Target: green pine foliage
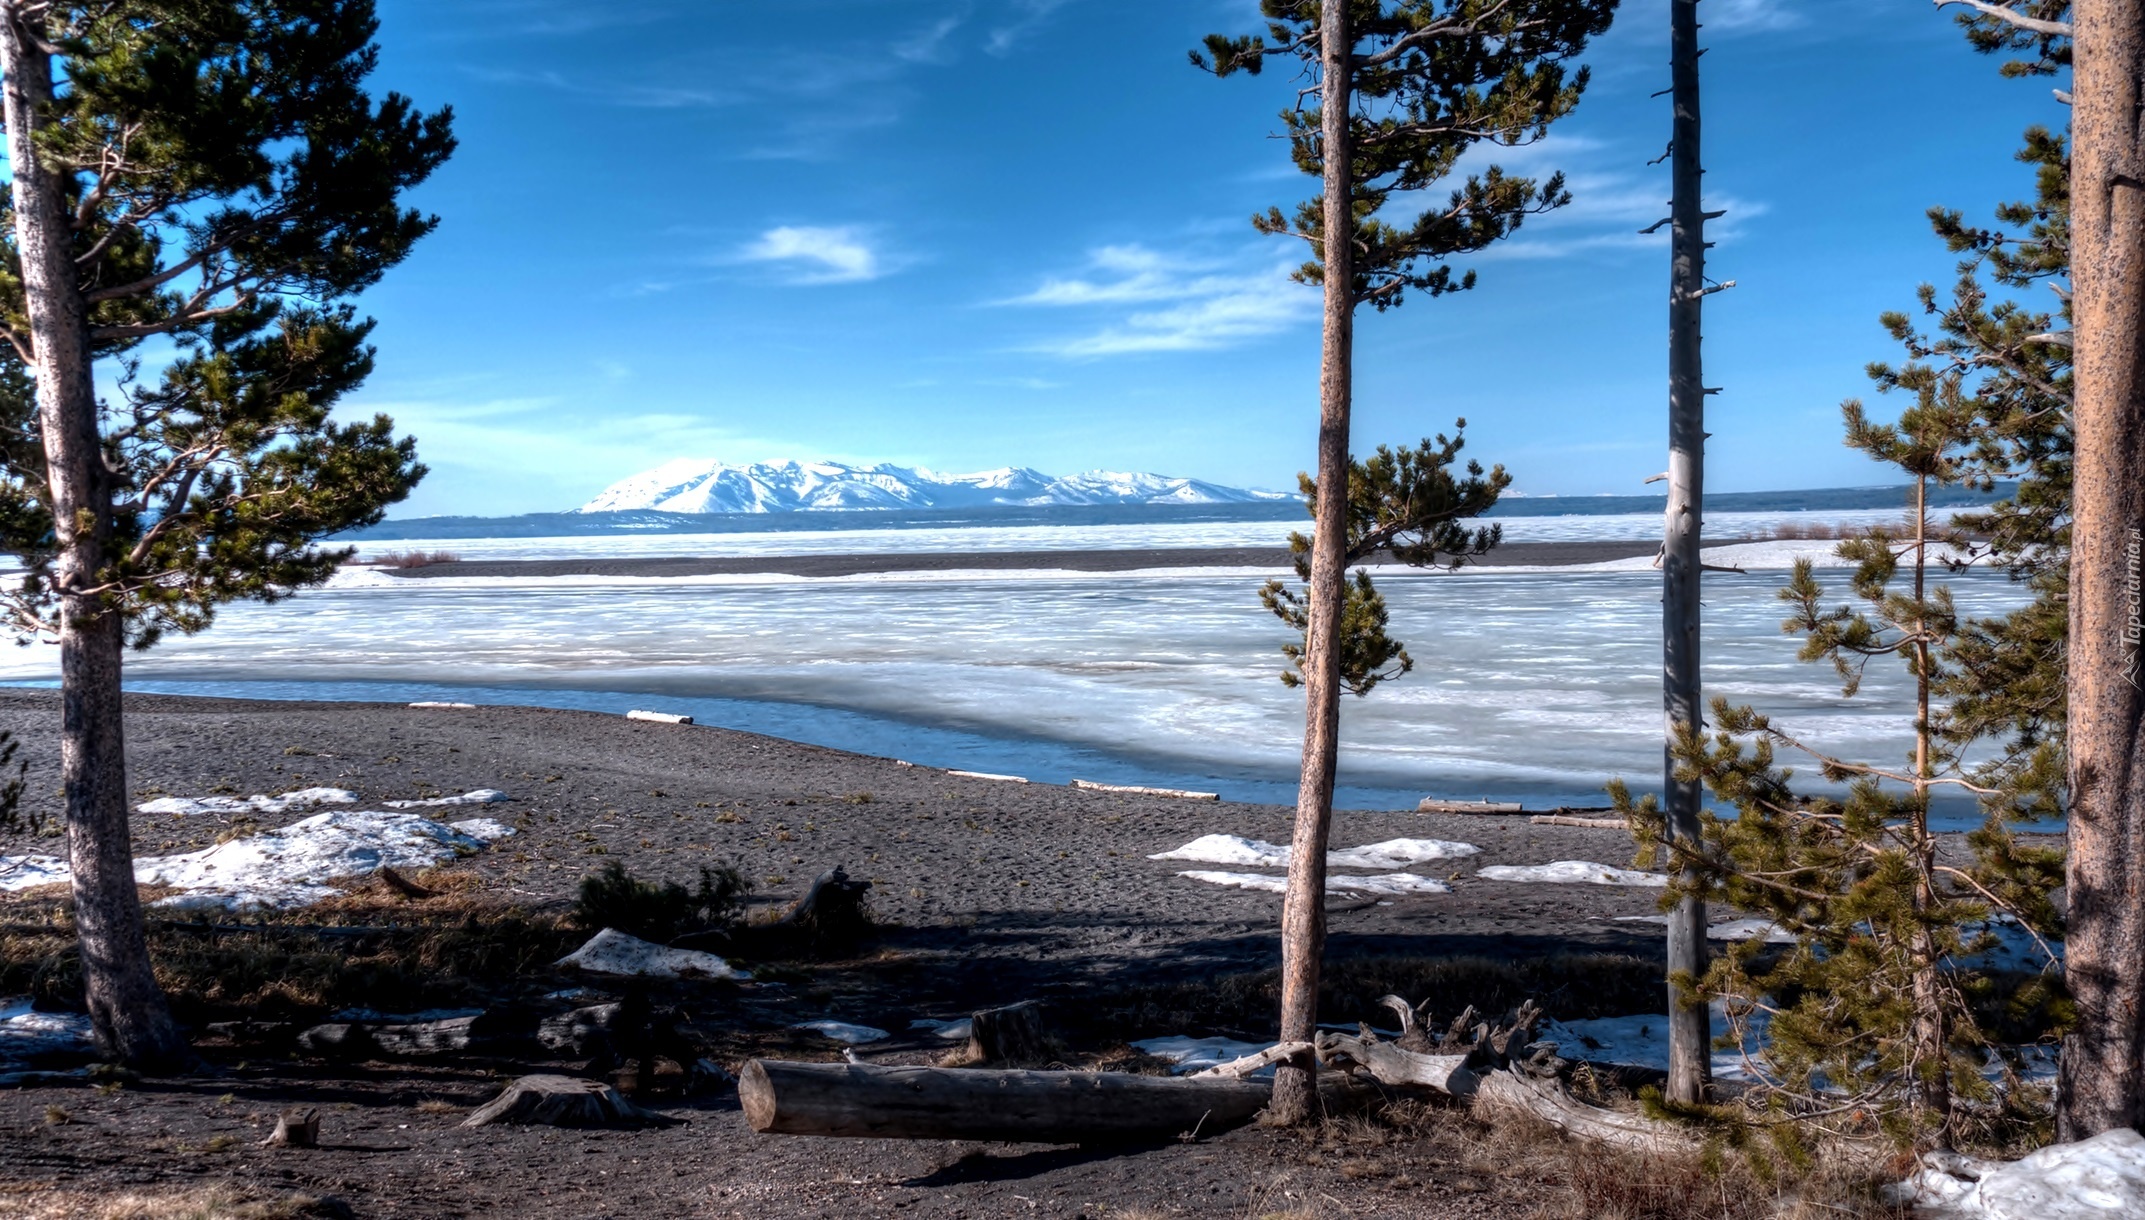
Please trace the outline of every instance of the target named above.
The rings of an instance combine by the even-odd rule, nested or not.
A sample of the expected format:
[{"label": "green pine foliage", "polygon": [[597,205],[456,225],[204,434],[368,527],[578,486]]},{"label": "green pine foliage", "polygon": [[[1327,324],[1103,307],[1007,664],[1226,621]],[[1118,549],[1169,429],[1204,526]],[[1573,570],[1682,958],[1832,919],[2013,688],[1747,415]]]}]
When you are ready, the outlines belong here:
[{"label": "green pine foliage", "polygon": [[[229,600],[272,600],[325,580],[352,551],[314,546],[317,538],[378,520],[425,472],[387,417],[338,424],[329,411],[372,370],[371,325],[344,301],[374,282],[438,222],[399,202],[454,149],[449,111],[424,113],[396,93],[374,99],[364,88],[378,57],[371,0],[129,0],[50,6],[60,83],[41,150],[66,182],[91,357],[114,364],[118,389],[102,419],[111,530],[97,589],[126,615],[130,642],[145,648],[167,631],[196,632]],[[33,350],[10,201],[0,202],[0,385],[0,548],[25,560],[23,579],[3,596],[14,628],[27,635],[53,629],[53,525],[38,415],[22,357]],[[176,346],[176,359],[144,377],[139,346],[159,336]]]},{"label": "green pine foliage", "polygon": [[[1686,895],[1765,915],[1794,939],[1783,953],[1755,940],[1735,944],[1689,985],[1701,997],[1727,1000],[1731,1038],[1739,1040],[1752,1013],[1770,1017],[1768,1060],[1783,1084],[1779,1099],[1805,1110],[1858,1113],[1904,1143],[1955,1140],[1971,1118],[2000,1104],[1988,1079],[1995,1039],[1985,1019],[1998,982],[1959,960],[1994,947],[1991,919],[2015,920],[2039,937],[2060,933],[2049,895],[2062,881],[2061,852],[2023,846],[1994,815],[1961,852],[1947,848],[1929,826],[1934,794],[1946,789],[1988,796],[1950,732],[1935,693],[1956,674],[1960,618],[1947,587],[1932,582],[1945,534],[1923,510],[1929,488],[1960,483],[1974,470],[1982,412],[1967,397],[1920,396],[1893,424],[1872,424],[1857,401],[1843,406],[1848,444],[1912,477],[1916,509],[1903,528],[1874,530],[1838,544],[1837,554],[1852,562],[1851,602],[1834,604],[1808,561],[1798,563],[1780,597],[1792,610],[1782,629],[1803,637],[1802,661],[1831,663],[1846,695],[1855,696],[1869,664],[1898,663],[1915,685],[1914,748],[1899,762],[1848,758],[1817,748],[1755,709],[1714,700],[1711,733],[1686,732],[1674,748],[1679,776],[1701,780],[1734,817],[1704,813],[1696,846],[1670,846],[1655,798],[1634,801],[1622,783],[1611,786],[1615,802],[1634,822],[1645,866],[1675,866],[1665,903]],[[1808,758],[1826,780],[1846,786],[1844,798],[1798,794],[1781,752]]]},{"label": "green pine foliage", "polygon": [[[1347,547],[1345,567],[1356,568],[1346,589],[1341,624],[1340,671],[1343,687],[1357,696],[1366,695],[1381,682],[1409,672],[1414,664],[1401,642],[1388,635],[1389,613],[1368,572],[1356,566],[1382,553],[1411,566],[1455,568],[1491,550],[1502,539],[1500,526],[1469,528],[1462,523],[1487,511],[1511,481],[1501,465],[1486,473],[1478,461],[1468,461],[1463,478],[1454,472],[1466,428],[1462,418],[1450,439],[1441,433],[1411,449],[1380,446],[1368,461],[1351,461],[1346,514]],[[1297,640],[1282,647],[1292,666],[1279,676],[1286,686],[1299,686],[1304,634],[1308,625],[1307,597],[1277,578],[1260,589],[1262,604],[1296,632]],[[1299,531],[1289,539],[1299,582],[1309,582],[1310,539]],[[1312,518],[1321,512],[1316,479],[1298,476]]]}]

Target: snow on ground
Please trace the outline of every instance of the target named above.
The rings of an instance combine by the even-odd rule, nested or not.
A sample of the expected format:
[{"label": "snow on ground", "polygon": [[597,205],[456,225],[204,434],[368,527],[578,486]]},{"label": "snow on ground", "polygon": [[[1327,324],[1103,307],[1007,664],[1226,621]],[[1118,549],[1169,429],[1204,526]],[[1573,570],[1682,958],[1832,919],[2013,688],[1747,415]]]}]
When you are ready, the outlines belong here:
[{"label": "snow on ground", "polygon": [[[1546,1021],[1541,1028],[1536,1040],[1556,1043],[1563,1058],[1668,1069],[1668,1017],[1664,1014],[1644,1014],[1566,1022]],[[1712,1074],[1715,1079],[1748,1080],[1757,1079],[1743,1051],[1715,1049],[1712,1053]],[[1762,1055],[1766,1020],[1765,1013],[1752,1014],[1745,1048],[1752,1059]],[[1718,1036],[1729,1028],[1722,1002],[1716,1001],[1711,1006],[1712,1031]]]},{"label": "snow on ground", "polygon": [[2117,1220],[2145,1215],[2145,1137],[2130,1128],[2117,1128],[2084,1141],[2049,1146],[2012,1163],[1988,1161],[1956,1154],[1927,1154],[1923,1169],[1896,1189],[1897,1200],[1915,1205],[1918,1214],[1936,1220]]},{"label": "snow on ground", "polygon": [[817,1020],[792,1025],[791,1028],[816,1032],[831,1040],[852,1045],[871,1043],[886,1040],[892,1036],[888,1031],[874,1027],[831,1020]]},{"label": "snow on ground", "polygon": [[908,1028],[912,1031],[923,1032],[944,1041],[965,1041],[971,1037],[972,1021],[969,1017],[953,1020],[938,1020],[919,1018],[911,1021]]},{"label": "snow on ground", "polygon": [[1173,1062],[1172,1074],[1184,1074],[1208,1069],[1267,1049],[1272,1044],[1248,1042],[1223,1037],[1193,1038],[1182,1036],[1169,1036],[1134,1041],[1129,1044],[1134,1050]]},{"label": "snow on ground", "polygon": [[[1712,923],[1708,926],[1707,935],[1710,940],[1739,941],[1762,939],[1768,943],[1794,943],[1794,936],[1770,921],[1754,917]],[[1616,916],[1618,922],[1645,922],[1665,926],[1670,918],[1664,914]]]},{"label": "snow on ground", "polygon": [[[1431,839],[1396,839],[1328,853],[1329,866],[1357,868],[1396,868],[1434,860],[1460,858],[1477,854],[1481,849],[1471,844]],[[1287,867],[1291,848],[1235,835],[1208,834],[1168,852],[1152,854],[1148,859],[1268,867]]]},{"label": "snow on ground", "polygon": [[1582,883],[1644,887],[1664,887],[1667,883],[1667,875],[1618,868],[1587,861],[1557,861],[1545,865],[1525,866],[1487,866],[1477,870],[1476,876],[1484,879],[1515,882]]},{"label": "snow on ground", "polygon": [[591,974],[624,977],[750,979],[750,975],[734,968],[722,958],[713,954],[658,945],[606,927],[572,953],[556,962],[556,966],[575,968]]},{"label": "snow on ground", "polygon": [[27,997],[0,1002],[0,1065],[16,1066],[59,1057],[87,1057],[94,1053],[93,1030],[87,1015],[34,1012]]},{"label": "snow on ground", "polygon": [[[336,895],[332,881],[375,873],[381,868],[418,869],[478,851],[514,831],[485,818],[448,826],[411,813],[337,810],[311,816],[281,828],[231,840],[197,852],[136,859],[137,882],[173,887],[186,892],[155,901],[154,907],[193,911],[299,907]],[[67,863],[55,856],[0,857],[0,889],[19,889],[69,880]]]},{"label": "snow on ground", "polygon": [[260,813],[279,814],[295,808],[309,808],[326,804],[355,804],[359,799],[354,792],[339,788],[313,787],[275,795],[255,795],[243,798],[218,796],[192,798],[170,797],[156,799],[135,806],[139,812],[150,814],[196,815],[214,813]]},{"label": "snow on ground", "polygon": [[425,799],[395,800],[383,802],[386,807],[394,809],[403,809],[427,807],[443,807],[503,802],[510,799],[506,793],[495,789],[483,788],[453,796]]},{"label": "snow on ground", "polygon": [[[1441,894],[1450,893],[1450,887],[1442,881],[1405,873],[1393,873],[1374,876],[1329,876],[1327,883],[1328,893],[1353,895],[1368,894],[1382,895]],[[1277,875],[1205,870],[1192,870],[1178,873],[1182,877],[1235,888],[1281,893],[1286,892],[1286,877]]]}]

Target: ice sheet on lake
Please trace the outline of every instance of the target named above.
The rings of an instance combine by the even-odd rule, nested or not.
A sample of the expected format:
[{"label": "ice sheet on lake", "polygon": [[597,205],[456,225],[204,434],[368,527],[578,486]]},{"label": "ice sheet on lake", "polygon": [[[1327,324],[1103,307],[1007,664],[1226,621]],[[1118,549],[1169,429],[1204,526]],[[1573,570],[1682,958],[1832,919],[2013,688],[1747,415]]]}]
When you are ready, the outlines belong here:
[{"label": "ice sheet on lake", "polygon": [[790,1028],[815,1032],[833,1041],[854,1045],[883,1041],[892,1036],[888,1031],[874,1027],[831,1020],[817,1020],[794,1024]]},{"label": "ice sheet on lake", "polygon": [[29,999],[19,998],[0,1003],[0,1066],[14,1067],[60,1058],[82,1058],[94,1054],[94,1034],[89,1016],[79,1014],[47,1013],[32,1011]]},{"label": "ice sheet on lake", "polygon": [[1270,1044],[1247,1042],[1223,1037],[1193,1038],[1182,1036],[1169,1036],[1133,1041],[1128,1045],[1145,1054],[1172,1061],[1172,1074],[1183,1074],[1205,1070],[1268,1049]]},{"label": "ice sheet on lake", "polygon": [[1523,866],[1487,866],[1477,870],[1476,876],[1483,879],[1513,882],[1577,883],[1642,887],[1664,887],[1667,883],[1667,875],[1619,868],[1588,861],[1557,861],[1545,865]]},{"label": "ice sheet on lake", "polygon": [[1923,1159],[1924,1168],[1897,1189],[1898,1201],[1914,1203],[1918,1214],[1937,1220],[2114,1220],[2145,1215],[2145,1138],[2131,1128],[2117,1128],[2083,1141],[2048,1146],[2012,1163],[1989,1161],[1957,1154],[1928,1153]]},{"label": "ice sheet on lake", "polygon": [[[2013,918],[2001,915],[1987,924],[1966,926],[1962,931],[1964,941],[1970,945],[1985,932],[1994,937],[1996,944],[1983,952],[1959,955],[1946,962],[1952,968],[2034,973],[2061,965],[2064,947],[2062,941],[2043,942]],[[1761,938],[1772,944],[1794,943],[1794,935],[1770,921],[1754,917],[1710,924],[1707,937],[1713,940],[1741,941]],[[1669,917],[1662,914],[1617,916],[1618,922],[1643,922],[1666,926]]]},{"label": "ice sheet on lake", "polygon": [[[1328,894],[1401,896],[1419,894],[1446,894],[1451,888],[1442,881],[1406,873],[1392,873],[1373,876],[1329,876],[1327,886]],[[1179,876],[1228,887],[1279,893],[1286,893],[1286,876],[1225,871],[1193,870],[1180,872]]]},{"label": "ice sheet on lake", "polygon": [[559,967],[574,968],[593,974],[619,977],[749,979],[750,975],[734,968],[722,958],[713,954],[658,945],[606,927],[574,952],[554,963]]},{"label": "ice sheet on lake", "polygon": [[[1433,860],[1460,858],[1476,854],[1481,850],[1473,844],[1431,839],[1396,839],[1328,853],[1328,864],[1337,867],[1370,868],[1397,868]],[[1287,867],[1291,848],[1241,836],[1209,833],[1168,852],[1152,854],[1149,859],[1263,867]]]},{"label": "ice sheet on lake", "polygon": [[[371,874],[384,867],[418,869],[481,850],[492,840],[406,812],[340,810],[317,814],[281,828],[235,839],[193,853],[137,858],[134,872],[139,883],[173,887],[186,892],[156,900],[155,907],[190,911],[228,911],[305,906],[335,895],[334,880]],[[0,888],[13,889],[69,879],[66,863],[55,857],[0,857]],[[486,830],[512,831],[493,822]]]},{"label": "ice sheet on lake", "polygon": [[403,809],[427,807],[445,807],[503,802],[510,799],[504,791],[487,788],[480,788],[459,795],[426,799],[393,800],[383,802],[386,807],[394,809]]},{"label": "ice sheet on lake", "polygon": [[280,814],[293,809],[314,807],[326,804],[354,804],[359,800],[355,792],[329,787],[313,787],[275,795],[255,795],[247,797],[210,796],[193,798],[169,797],[152,800],[135,806],[139,812],[150,814],[196,815],[215,813],[257,813]]}]

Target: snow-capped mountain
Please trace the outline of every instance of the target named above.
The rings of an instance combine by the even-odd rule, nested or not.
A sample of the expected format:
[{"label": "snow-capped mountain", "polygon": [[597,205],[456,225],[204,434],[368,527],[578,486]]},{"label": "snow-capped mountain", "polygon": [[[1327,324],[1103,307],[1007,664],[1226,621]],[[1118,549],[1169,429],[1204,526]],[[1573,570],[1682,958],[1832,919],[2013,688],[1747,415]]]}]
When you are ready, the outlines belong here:
[{"label": "snow-capped mountain", "polygon": [[706,459],[678,459],[612,484],[578,510],[583,513],[646,510],[686,513],[767,513],[820,510],[918,509],[992,506],[1215,504],[1290,498],[1277,493],[1243,490],[1190,479],[1149,474],[1096,471],[1056,478],[1028,468],[1005,468],[961,475],[885,464],[862,467],[833,462],[784,462],[734,466]]}]

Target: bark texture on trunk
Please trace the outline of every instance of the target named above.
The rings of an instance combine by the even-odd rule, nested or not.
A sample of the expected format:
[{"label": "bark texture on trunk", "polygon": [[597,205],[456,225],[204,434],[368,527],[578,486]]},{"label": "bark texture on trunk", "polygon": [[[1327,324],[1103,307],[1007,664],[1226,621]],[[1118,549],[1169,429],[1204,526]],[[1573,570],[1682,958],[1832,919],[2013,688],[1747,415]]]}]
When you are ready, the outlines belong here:
[{"label": "bark texture on trunk", "polygon": [[[1305,652],[1301,664],[1305,702],[1305,733],[1289,875],[1283,908],[1281,1042],[1314,1041],[1325,929],[1325,871],[1337,755],[1339,714],[1338,627],[1344,604],[1354,290],[1350,116],[1352,35],[1348,0],[1323,0],[1321,8],[1324,308],[1317,480],[1322,506],[1313,527]],[[1276,1122],[1295,1123],[1309,1118],[1316,1096],[1316,1060],[1305,1059],[1278,1066],[1270,1113]]]},{"label": "bark texture on trunk", "polygon": [[32,136],[54,89],[41,16],[26,18],[19,0],[0,0],[0,57],[17,244],[35,358],[33,373],[59,549],[53,575],[59,596],[62,689],[61,764],[74,901],[88,1005],[102,1052],[146,1069],[172,1066],[186,1049],[153,976],[133,873],[126,792],[121,687],[124,626],[116,610],[92,594],[112,528],[110,479],[103,458],[84,302],[75,276],[65,182],[34,157]]},{"label": "bark texture on trunk", "polygon": [[2075,462],[2068,668],[2069,823],[2067,980],[2078,1015],[2061,1057],[2058,1100],[2059,1138],[2073,1141],[2115,1128],[2145,1125],[2145,757],[2141,757],[2145,696],[2140,690],[2140,530],[2145,528],[2145,391],[2140,369],[2145,346],[2145,145],[2140,138],[2141,76],[2145,76],[2145,0],[2079,0],[2074,9],[2072,244]]},{"label": "bark texture on trunk", "polygon": [[[1669,472],[1663,557],[1663,670],[1666,743],[1664,750],[1664,809],[1670,838],[1696,845],[1699,837],[1700,784],[1677,780],[1674,747],[1678,726],[1701,723],[1700,618],[1704,427],[1704,395],[1701,348],[1705,242],[1700,142],[1697,0],[1672,0],[1672,263],[1669,358]],[[1704,1099],[1710,1065],[1710,1021],[1706,1007],[1691,1005],[1675,983],[1676,975],[1699,976],[1706,964],[1706,914],[1702,901],[1686,896],[1670,912],[1667,935],[1669,1024],[1668,1100],[1688,1104]]]}]

